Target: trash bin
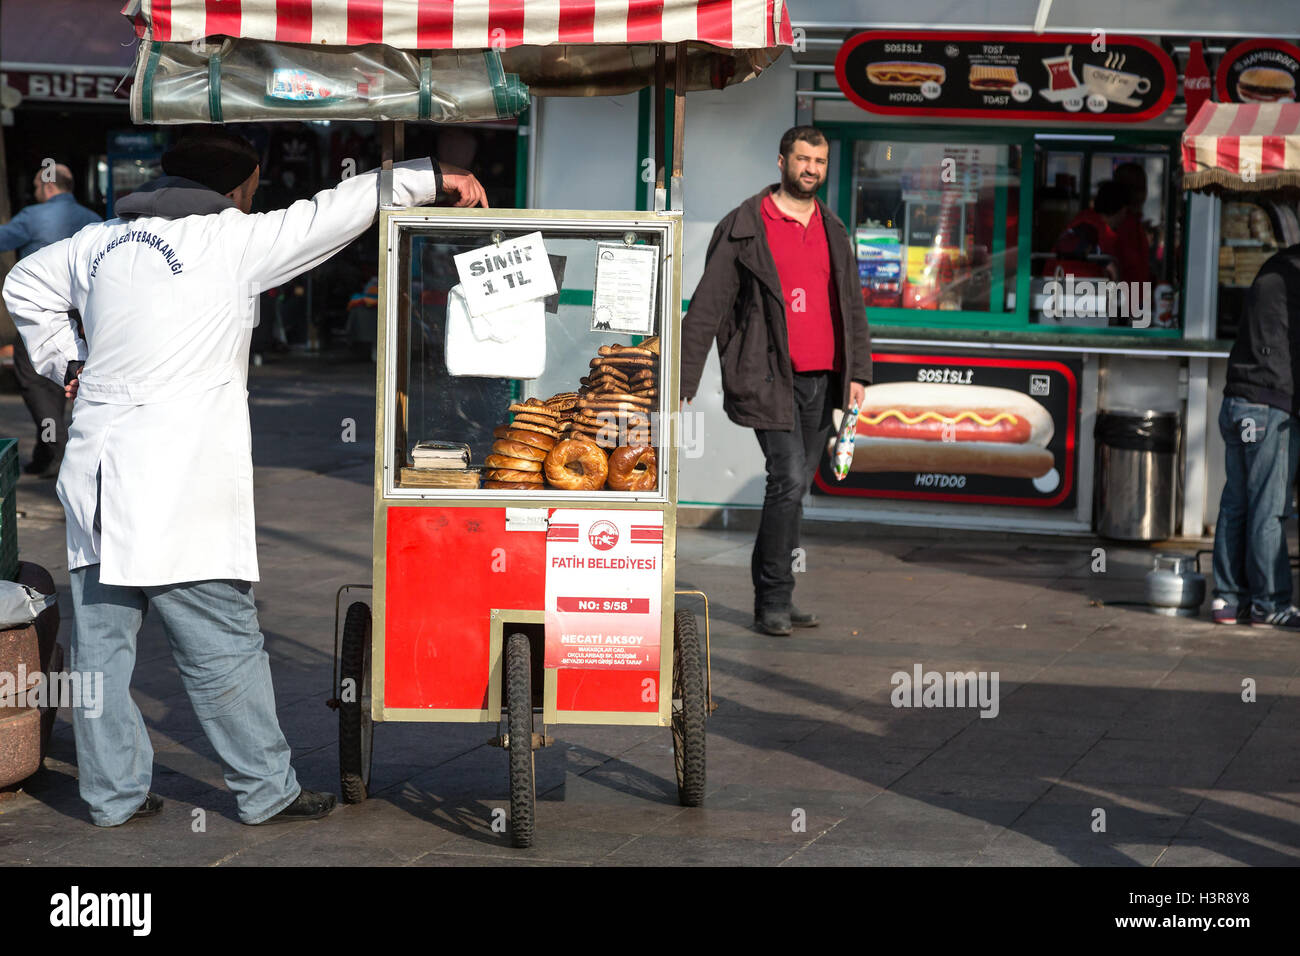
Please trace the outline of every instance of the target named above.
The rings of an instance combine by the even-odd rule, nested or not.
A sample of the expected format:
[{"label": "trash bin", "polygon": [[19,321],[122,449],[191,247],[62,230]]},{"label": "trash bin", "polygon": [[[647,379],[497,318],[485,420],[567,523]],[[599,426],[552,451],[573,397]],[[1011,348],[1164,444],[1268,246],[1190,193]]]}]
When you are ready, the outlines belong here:
[{"label": "trash bin", "polygon": [[1094,434],[1097,453],[1094,505],[1094,529],[1101,536],[1120,540],[1141,541],[1161,541],[1174,536],[1178,445],[1180,432],[1179,415],[1175,412],[1103,410],[1098,413]]}]

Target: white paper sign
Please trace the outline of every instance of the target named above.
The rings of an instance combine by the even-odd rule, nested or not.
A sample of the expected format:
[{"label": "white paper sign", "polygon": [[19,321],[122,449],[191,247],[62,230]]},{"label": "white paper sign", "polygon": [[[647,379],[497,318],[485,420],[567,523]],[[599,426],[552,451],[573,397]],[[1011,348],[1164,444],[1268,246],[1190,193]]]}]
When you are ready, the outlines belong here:
[{"label": "white paper sign", "polygon": [[593,299],[592,331],[611,331],[647,335],[654,335],[654,308],[659,252],[654,246],[629,246],[618,243],[601,243],[597,245],[596,264],[596,278]]},{"label": "white paper sign", "polygon": [[554,294],[556,290],[554,278],[546,252],[541,232],[535,232],[524,236],[453,256],[470,314],[476,316]]}]

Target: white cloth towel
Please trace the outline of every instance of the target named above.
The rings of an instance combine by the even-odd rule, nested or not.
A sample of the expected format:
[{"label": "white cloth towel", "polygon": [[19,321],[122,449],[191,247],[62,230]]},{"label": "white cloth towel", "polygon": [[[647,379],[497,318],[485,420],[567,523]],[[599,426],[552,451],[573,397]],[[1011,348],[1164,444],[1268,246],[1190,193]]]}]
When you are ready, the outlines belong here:
[{"label": "white cloth towel", "polygon": [[529,379],[538,378],[544,372],[546,349],[544,299],[540,298],[476,316],[471,315],[461,286],[457,285],[448,292],[446,327],[446,364],[450,375]]}]

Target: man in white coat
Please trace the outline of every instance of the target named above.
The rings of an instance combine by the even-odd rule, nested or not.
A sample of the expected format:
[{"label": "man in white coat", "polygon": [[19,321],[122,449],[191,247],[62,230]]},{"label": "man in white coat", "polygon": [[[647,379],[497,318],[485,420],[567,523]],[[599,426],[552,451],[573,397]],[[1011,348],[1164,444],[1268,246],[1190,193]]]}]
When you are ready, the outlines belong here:
[{"label": "man in white coat", "polygon": [[[159,613],[188,695],[209,740],[221,758],[242,822],[249,824],[318,818],[330,813],[336,798],[300,787],[276,715],[269,663],[259,629],[251,584],[258,580],[246,379],[256,296],[330,258],[371,225],[378,209],[379,171],[362,174],[280,211],[249,214],[259,175],[257,152],[240,137],[215,128],[182,142],[163,158],[165,176],[117,203],[118,219],[91,226],[22,260],[9,274],[2,293],[37,369],[76,396],[68,445],[57,488],[67,516],[67,543],[75,623],[70,662],[74,672],[104,674],[102,715],[73,709],[81,794],[96,825],[109,827],[159,812],[163,801],[150,791],[153,754],[144,720],[129,694],[138,630],[149,607]],[[399,205],[429,204],[441,191],[457,194],[456,206],[487,204],[482,187],[471,174],[427,159],[394,165],[393,202]],[[80,312],[86,338],[78,336],[72,309]]]}]

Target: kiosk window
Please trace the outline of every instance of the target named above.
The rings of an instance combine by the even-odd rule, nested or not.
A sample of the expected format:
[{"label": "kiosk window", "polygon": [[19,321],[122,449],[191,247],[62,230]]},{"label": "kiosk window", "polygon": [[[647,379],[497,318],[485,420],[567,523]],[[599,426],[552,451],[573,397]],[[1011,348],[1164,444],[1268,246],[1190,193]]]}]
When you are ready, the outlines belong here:
[{"label": "kiosk window", "polygon": [[1138,147],[1071,139],[1064,134],[1040,134],[1036,143],[1030,322],[1075,327],[1177,328],[1178,316],[1176,305],[1178,232],[1171,221],[1170,160],[1167,146]]},{"label": "kiosk window", "polygon": [[867,306],[999,313],[1014,310],[1016,255],[1020,176],[1020,146],[1000,144],[945,144],[884,140],[857,142],[853,181],[855,242],[864,297]]}]

